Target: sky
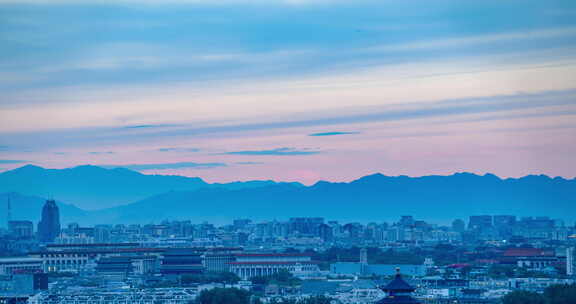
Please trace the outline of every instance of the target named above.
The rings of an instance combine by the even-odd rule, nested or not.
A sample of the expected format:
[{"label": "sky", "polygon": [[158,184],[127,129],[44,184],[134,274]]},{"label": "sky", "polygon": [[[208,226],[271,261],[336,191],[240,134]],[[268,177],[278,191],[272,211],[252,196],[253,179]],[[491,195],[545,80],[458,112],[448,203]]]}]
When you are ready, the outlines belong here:
[{"label": "sky", "polygon": [[532,173],[575,178],[576,172],[576,1],[498,0],[471,1],[441,0],[357,0],[353,1],[317,0],[0,0],[0,172],[31,164],[48,168],[64,168],[87,164],[128,168],[145,173],[197,176],[212,182],[260,179],[313,183],[319,180],[348,181],[373,173],[416,176],[460,172],[493,173],[503,177],[518,177]]}]

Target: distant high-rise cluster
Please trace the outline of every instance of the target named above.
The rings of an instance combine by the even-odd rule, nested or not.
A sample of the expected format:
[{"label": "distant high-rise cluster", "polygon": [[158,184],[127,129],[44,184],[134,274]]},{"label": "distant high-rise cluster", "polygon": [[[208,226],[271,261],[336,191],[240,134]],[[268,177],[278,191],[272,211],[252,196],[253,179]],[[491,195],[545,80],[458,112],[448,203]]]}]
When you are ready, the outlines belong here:
[{"label": "distant high-rise cluster", "polygon": [[569,247],[568,249],[567,247],[566,262],[566,274],[569,276],[576,276],[576,248],[574,247]]},{"label": "distant high-rise cluster", "polygon": [[48,243],[53,242],[58,236],[60,232],[60,228],[59,209],[54,200],[47,200],[43,208],[41,221],[38,224],[38,238],[40,242],[44,242]]}]

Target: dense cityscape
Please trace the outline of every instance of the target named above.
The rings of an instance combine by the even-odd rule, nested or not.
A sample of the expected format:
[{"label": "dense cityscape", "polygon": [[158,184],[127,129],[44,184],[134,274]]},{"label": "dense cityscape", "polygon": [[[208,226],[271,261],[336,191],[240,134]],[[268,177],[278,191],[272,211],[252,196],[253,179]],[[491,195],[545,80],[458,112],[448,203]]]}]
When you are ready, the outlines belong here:
[{"label": "dense cityscape", "polygon": [[0,285],[1,303],[280,303],[464,303],[469,304],[492,303],[523,303],[553,292],[574,295],[576,226],[543,216],[518,218],[513,215],[473,215],[466,219],[456,219],[448,226],[439,225],[406,215],[399,216],[398,221],[389,223],[343,223],[318,217],[290,218],[286,221],[253,222],[249,219],[238,219],[227,225],[217,226],[210,223],[193,223],[189,221],[163,221],[157,224],[101,225],[85,227],[73,222],[61,227],[59,209],[55,201],[47,200],[41,212],[41,221],[36,223],[9,218],[1,232]]},{"label": "dense cityscape", "polygon": [[576,0],[0,0],[0,304],[576,304]]}]

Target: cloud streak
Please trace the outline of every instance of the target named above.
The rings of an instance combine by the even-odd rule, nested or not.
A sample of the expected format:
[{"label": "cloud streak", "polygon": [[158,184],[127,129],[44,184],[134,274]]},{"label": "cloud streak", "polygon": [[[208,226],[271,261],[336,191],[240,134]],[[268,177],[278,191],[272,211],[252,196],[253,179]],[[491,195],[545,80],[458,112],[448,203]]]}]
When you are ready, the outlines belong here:
[{"label": "cloud streak", "polygon": [[287,156],[306,155],[310,155],[322,153],[320,151],[302,150],[295,149],[295,148],[284,147],[282,148],[278,148],[266,150],[248,150],[240,151],[226,152],[223,154],[232,155],[254,155],[269,156]]},{"label": "cloud streak", "polygon": [[317,137],[329,136],[346,135],[358,134],[361,132],[340,132],[336,131],[334,132],[327,132],[313,133],[308,135],[308,136]]},{"label": "cloud streak", "polygon": [[156,128],[160,128],[173,127],[176,125],[166,124],[148,124],[144,125],[133,125],[122,127],[125,129],[141,129]]},{"label": "cloud streak", "polygon": [[[537,94],[523,94],[470,98],[464,98],[444,100],[433,102],[412,103],[408,105],[397,104],[393,105],[356,108],[353,114],[345,110],[328,113],[322,112],[309,112],[304,117],[286,121],[225,124],[219,125],[213,122],[206,126],[198,125],[194,128],[182,126],[176,129],[157,129],[141,132],[120,133],[114,128],[73,129],[53,131],[47,131],[33,134],[27,133],[0,133],[0,137],[7,142],[13,142],[20,145],[53,146],[60,146],[71,141],[77,144],[88,143],[112,144],[165,139],[170,141],[174,138],[196,138],[211,137],[218,133],[225,137],[234,134],[259,132],[273,130],[285,130],[294,128],[321,127],[370,123],[393,122],[412,120],[441,119],[445,123],[451,119],[461,123],[482,121],[499,120],[503,121],[529,118],[565,116],[576,111],[576,90],[545,92]],[[263,151],[236,151],[237,155],[246,155],[264,153],[263,155],[284,154],[290,155],[289,151],[261,150]],[[165,147],[163,152],[178,151],[171,149],[178,147]],[[23,140],[34,137],[34,143]],[[563,107],[563,111],[558,111],[557,107]],[[299,151],[311,153],[315,151]],[[526,114],[522,111],[532,111]]]},{"label": "cloud streak", "polygon": [[249,161],[246,161],[242,162],[235,162],[236,165],[261,165],[266,163],[263,162],[257,162]]},{"label": "cloud streak", "polygon": [[0,164],[16,164],[25,163],[29,161],[21,160],[0,160]]},{"label": "cloud streak", "polygon": [[199,152],[200,150],[201,149],[193,148],[186,148],[172,147],[169,147],[165,148],[160,148],[156,150],[159,152]]},{"label": "cloud streak", "polygon": [[184,162],[177,162],[175,163],[166,163],[144,164],[139,164],[117,165],[102,165],[102,167],[109,168],[124,168],[137,171],[156,170],[182,169],[210,169],[226,167],[229,166],[225,163],[216,162],[208,163]]},{"label": "cloud streak", "polygon": [[425,40],[401,44],[383,45],[367,49],[373,51],[404,51],[427,50],[439,49],[460,48],[467,46],[475,46],[484,44],[507,43],[514,43],[520,41],[532,41],[536,40],[558,38],[569,39],[576,36],[576,27],[565,27],[561,28],[557,28],[537,30],[516,32],[481,35],[432,40]]}]

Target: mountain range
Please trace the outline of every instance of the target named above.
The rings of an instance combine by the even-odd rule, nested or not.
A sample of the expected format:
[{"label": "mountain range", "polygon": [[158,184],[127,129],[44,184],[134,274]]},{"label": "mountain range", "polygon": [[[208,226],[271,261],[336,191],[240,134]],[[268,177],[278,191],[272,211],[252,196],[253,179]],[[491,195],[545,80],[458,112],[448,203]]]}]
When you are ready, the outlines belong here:
[{"label": "mountain range", "polygon": [[[207,221],[217,223],[227,223],[236,218],[250,218],[256,220],[280,220],[300,216],[317,216],[343,221],[376,222],[396,220],[400,215],[413,215],[424,220],[446,222],[476,214],[512,214],[520,216],[547,216],[572,221],[576,219],[576,179],[553,178],[543,175],[529,175],[524,177],[503,179],[491,174],[479,175],[468,173],[458,173],[446,176],[433,175],[420,177],[371,175],[350,182],[340,183],[322,181],[310,186],[304,186],[298,183],[279,183],[271,181],[256,181],[221,184],[209,184],[201,179],[178,176],[148,175],[125,169],[107,169],[94,166],[84,166],[67,169],[45,169],[34,166],[27,166],[0,174],[0,192],[10,192],[13,210],[13,218],[38,220],[44,198],[48,193],[58,201],[63,222],[77,221],[84,225],[102,223],[143,223],[158,222],[164,219],[189,219],[195,222]],[[0,202],[7,199],[8,194],[4,193],[0,198]]]},{"label": "mountain range", "polygon": [[215,187],[229,189],[235,189],[259,187],[276,183],[272,181],[259,181],[237,182],[222,184],[209,184],[200,178],[168,175],[148,175],[123,168],[116,168],[108,169],[96,166],[87,165],[63,169],[47,169],[32,165],[27,165],[16,169],[0,173],[0,192],[16,192],[26,195],[46,197],[53,197],[65,202],[71,202],[80,208],[87,210],[103,209],[131,203],[159,193],[171,191],[193,191],[198,189]]}]

